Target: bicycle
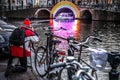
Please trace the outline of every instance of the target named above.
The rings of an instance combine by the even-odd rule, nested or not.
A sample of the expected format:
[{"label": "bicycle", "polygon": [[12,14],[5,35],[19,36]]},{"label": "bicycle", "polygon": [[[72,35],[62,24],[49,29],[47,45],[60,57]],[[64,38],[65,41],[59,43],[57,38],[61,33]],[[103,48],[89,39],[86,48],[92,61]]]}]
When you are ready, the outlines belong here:
[{"label": "bicycle", "polygon": [[[45,56],[45,59],[44,56],[43,56],[44,54],[43,52],[47,51],[45,50],[46,48],[45,48],[42,46],[42,47],[38,48],[38,50],[42,51],[43,50],[42,54],[43,54],[42,57],[40,58],[40,60],[38,60],[38,62],[39,62],[40,66],[43,64],[44,65],[44,67],[42,65],[43,69],[42,69],[45,73],[42,72],[40,73],[38,72],[38,73],[42,77],[44,76],[47,74],[51,71],[49,69],[50,64],[48,64],[48,66],[46,67],[46,63],[47,63],[46,56]],[[54,37],[60,38],[68,41],[68,43],[75,42],[76,44],[77,42],[73,41],[74,39],[72,37],[70,37],[66,39],[52,34],[52,37],[54,36]],[[69,44],[70,45],[70,48],[74,48],[71,51],[73,51],[73,52],[70,52],[74,54],[74,51],[73,50],[76,48],[72,46]],[[35,61],[36,61],[35,63],[36,63],[37,61],[36,61],[37,60],[38,53],[37,56],[35,57]],[[42,62],[45,62],[45,63],[42,63]],[[40,71],[37,69],[37,71]],[[39,49],[41,48],[42,50]],[[37,65],[35,64],[36,67]],[[52,62],[51,64],[53,64]],[[55,49],[55,46],[54,49]],[[84,42],[85,43],[85,42]],[[82,46],[82,45],[81,45]],[[55,51],[55,50],[54,50]],[[47,56],[48,57],[48,56]],[[43,60],[43,61],[42,60]],[[84,62],[85,63],[85,62]],[[41,64],[42,63],[42,64]],[[43,73],[43,74],[42,73]]]},{"label": "bicycle", "polygon": [[[51,64],[50,67],[52,73],[52,68],[54,72],[55,68],[58,68],[56,69],[58,72],[57,79],[55,80],[95,80],[95,78],[90,74],[88,74],[88,70],[89,68],[82,65],[76,60],[75,59],[73,56],[68,56],[70,57],[67,57],[65,62],[55,64]],[[52,76],[50,80],[53,80]],[[67,72],[70,72],[68,75]]]},{"label": "bicycle", "polygon": [[[47,37],[46,45],[44,46],[42,46],[38,47],[36,51],[35,52],[35,61],[34,59],[35,63],[35,68],[39,76],[42,77],[46,76],[49,70],[47,69],[49,69],[49,65],[55,63],[53,62],[58,62],[58,59],[59,57],[57,53],[61,52],[63,52],[55,49],[57,48],[55,48],[57,44],[61,43],[61,41],[52,39],[54,38],[54,34],[52,32],[53,28],[49,27],[46,27],[42,29],[49,32],[45,33],[45,34]],[[64,28],[61,28],[57,30],[53,30],[55,31],[62,30],[60,29],[64,30]]]},{"label": "bicycle", "polygon": [[[78,76],[82,75],[81,78],[83,77],[87,78],[85,79],[84,78],[80,80],[84,80],[95,80],[91,78],[88,74],[88,72],[87,74],[84,70],[80,70],[82,69],[81,66],[77,66],[77,68],[73,63],[72,64],[70,60],[66,60],[68,61],[66,62],[70,64],[66,66],[66,65],[61,66],[64,67],[60,70],[59,71],[60,74],[59,75],[63,75],[61,74],[65,72],[64,71],[68,73],[66,73],[67,75],[66,79],[67,77],[67,79],[64,80],[67,80],[73,80],[73,77],[71,76],[75,75],[75,74],[78,69],[77,76],[80,75]],[[101,40],[95,37],[91,36],[87,38],[86,41],[82,42],[80,42],[74,41],[74,38],[70,37],[66,40],[68,40],[69,47],[68,51],[69,50],[68,56],[73,56],[74,54],[74,50],[78,50],[81,49],[77,47],[79,46],[83,46],[87,48],[89,47],[85,45],[89,40],[91,38],[95,40],[101,41]],[[91,66],[85,62],[85,61],[80,58],[81,61],[86,64],[87,67],[91,68],[91,75],[95,77],[96,80],[97,80],[96,70]],[[80,61],[75,61],[80,65],[83,65],[78,62]],[[61,79],[61,78],[62,77],[64,77],[63,76],[59,77],[58,79],[60,79],[62,80],[64,78]],[[89,49],[90,51],[94,49]],[[59,65],[63,64],[61,63],[59,64],[57,65]],[[56,65],[58,64],[54,64],[52,65]],[[84,73],[84,77],[83,75]],[[79,80],[78,78],[77,80]]]}]

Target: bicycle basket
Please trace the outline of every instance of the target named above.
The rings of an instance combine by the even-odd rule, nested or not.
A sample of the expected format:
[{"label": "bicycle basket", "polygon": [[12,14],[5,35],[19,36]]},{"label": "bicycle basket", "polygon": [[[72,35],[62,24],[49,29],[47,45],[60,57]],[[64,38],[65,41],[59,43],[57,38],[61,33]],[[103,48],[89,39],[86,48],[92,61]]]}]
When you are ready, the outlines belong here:
[{"label": "bicycle basket", "polygon": [[97,70],[104,70],[105,67],[107,62],[108,56],[108,52],[102,49],[97,49],[96,51],[92,51],[90,54],[90,65]]}]

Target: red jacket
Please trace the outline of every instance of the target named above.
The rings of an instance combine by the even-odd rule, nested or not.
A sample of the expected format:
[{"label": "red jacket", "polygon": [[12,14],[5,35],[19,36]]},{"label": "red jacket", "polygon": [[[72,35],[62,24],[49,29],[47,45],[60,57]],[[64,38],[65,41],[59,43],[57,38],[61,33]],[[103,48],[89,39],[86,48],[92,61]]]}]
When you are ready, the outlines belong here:
[{"label": "red jacket", "polygon": [[[36,36],[32,30],[23,26],[22,28],[25,29],[25,35],[26,33],[25,41],[26,39],[25,44],[25,54],[26,56],[30,56],[31,50],[30,41],[35,42],[39,41],[38,40],[38,38],[37,36],[36,40],[31,38],[35,37],[36,37]],[[23,46],[11,46],[10,48],[11,54],[12,56],[17,57],[23,57],[23,50],[24,52]]]}]

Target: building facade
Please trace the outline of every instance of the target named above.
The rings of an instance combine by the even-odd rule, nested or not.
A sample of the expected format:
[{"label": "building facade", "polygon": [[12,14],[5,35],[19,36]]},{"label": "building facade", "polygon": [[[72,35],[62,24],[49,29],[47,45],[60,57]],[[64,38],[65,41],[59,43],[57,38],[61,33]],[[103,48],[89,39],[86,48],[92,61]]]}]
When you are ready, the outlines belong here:
[{"label": "building facade", "polygon": [[92,6],[105,8],[112,7],[118,9],[120,9],[120,1],[118,0],[0,0],[0,11],[5,10],[11,10],[24,9],[32,7],[51,7],[55,5],[57,3],[61,1],[70,1],[78,6],[84,5],[85,6]]}]

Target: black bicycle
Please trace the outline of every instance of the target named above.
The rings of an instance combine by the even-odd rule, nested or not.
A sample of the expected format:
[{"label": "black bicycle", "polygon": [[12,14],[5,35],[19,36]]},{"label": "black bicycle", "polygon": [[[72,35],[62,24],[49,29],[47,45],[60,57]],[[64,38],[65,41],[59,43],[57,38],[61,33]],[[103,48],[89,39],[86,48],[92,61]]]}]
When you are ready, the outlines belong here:
[{"label": "black bicycle", "polygon": [[[60,69],[57,70],[58,75],[57,78],[57,80],[76,80],[74,79],[79,80],[97,80],[97,76],[96,71],[92,66],[87,63],[78,56],[78,59],[75,60],[73,56],[74,56],[74,53],[77,49],[79,52],[80,48],[77,47],[81,46],[87,48],[89,47],[85,44],[88,43],[89,40],[92,39],[96,40],[101,41],[101,40],[95,37],[91,36],[90,36],[85,40],[87,41],[81,42],[76,41],[73,37],[69,37],[67,38],[68,44],[69,46],[67,60],[66,58],[65,62],[56,64],[52,64],[51,66],[54,71],[54,67],[55,69],[56,67]],[[94,49],[89,49],[90,51]],[[92,73],[90,74],[88,74],[88,73],[89,70],[89,73]],[[83,63],[78,62],[80,61]],[[84,62],[84,66],[83,64]],[[76,79],[75,77],[76,75]],[[79,59],[81,60],[78,60]]]},{"label": "black bicycle", "polygon": [[[45,34],[47,37],[46,45],[44,46],[42,46],[38,47],[38,48],[35,52],[35,61],[34,59],[35,63],[35,68],[37,72],[40,77],[44,77],[49,71],[49,67],[51,63],[52,64],[56,62],[58,62],[59,55],[56,53],[63,52],[59,50],[56,50],[56,45],[62,42],[58,40],[54,40],[54,36],[55,36],[52,31],[52,30],[54,29],[50,27],[46,27],[42,29],[49,32],[46,32]],[[57,30],[54,30],[55,31],[62,30],[60,29],[65,30],[64,28],[63,28],[61,28]]]}]

